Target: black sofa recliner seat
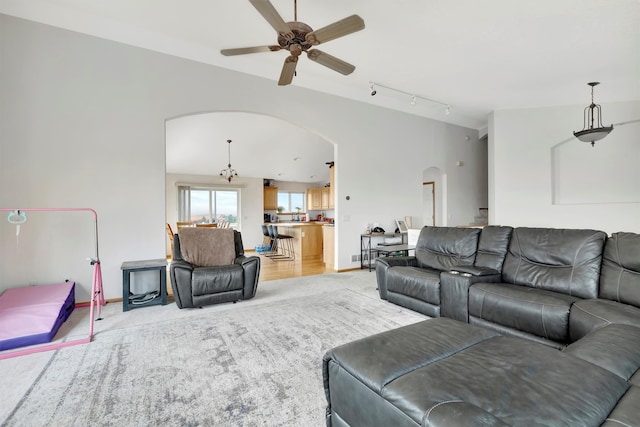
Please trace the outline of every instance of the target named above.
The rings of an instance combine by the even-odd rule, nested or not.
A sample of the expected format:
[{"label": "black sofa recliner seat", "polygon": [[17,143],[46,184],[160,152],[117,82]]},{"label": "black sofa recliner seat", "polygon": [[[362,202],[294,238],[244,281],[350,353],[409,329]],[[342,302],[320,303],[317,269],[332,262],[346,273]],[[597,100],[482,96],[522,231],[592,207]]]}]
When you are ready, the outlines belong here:
[{"label": "black sofa recliner seat", "polygon": [[503,265],[501,281],[497,283],[475,283],[470,287],[468,298],[469,322],[500,331],[517,335],[527,335],[531,339],[560,348],[571,342],[569,335],[569,316],[571,305],[580,300],[597,297],[603,247],[607,236],[603,231],[520,227],[514,229]]},{"label": "black sofa recliner seat", "polygon": [[376,262],[376,273],[379,293],[381,298],[412,309],[429,316],[436,317],[440,316],[440,273],[458,265],[472,265],[475,259],[480,229],[473,228],[425,227],[421,230],[414,256],[378,258]]},{"label": "black sofa recliner seat", "polygon": [[[179,308],[192,308],[219,303],[232,302],[253,298],[256,293],[260,269],[260,258],[256,256],[245,256],[242,241],[241,233],[233,229],[183,228],[179,233],[174,235],[174,245],[173,258],[170,265],[170,273],[171,283],[176,303]],[[197,239],[197,244],[190,248],[191,262],[185,260],[181,242],[181,238]],[[225,243],[220,242],[221,235]]]},{"label": "black sofa recliner seat", "polygon": [[572,340],[578,340],[593,330],[600,327],[613,323],[640,325],[640,234],[624,232],[614,233],[607,239],[604,250],[598,293],[597,298],[579,301],[574,304],[571,311],[571,322],[570,331]]}]

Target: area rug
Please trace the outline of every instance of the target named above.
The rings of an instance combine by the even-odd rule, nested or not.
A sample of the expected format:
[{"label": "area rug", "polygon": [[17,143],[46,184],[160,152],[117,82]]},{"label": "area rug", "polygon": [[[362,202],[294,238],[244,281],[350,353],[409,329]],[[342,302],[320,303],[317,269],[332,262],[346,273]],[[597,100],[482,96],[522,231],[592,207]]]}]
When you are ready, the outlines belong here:
[{"label": "area rug", "polygon": [[322,356],[330,348],[366,336],[423,320],[424,316],[348,289],[271,303],[220,312],[99,333],[91,344],[58,350],[37,380],[4,422],[8,426],[262,426],[324,426],[326,402],[322,379]]}]

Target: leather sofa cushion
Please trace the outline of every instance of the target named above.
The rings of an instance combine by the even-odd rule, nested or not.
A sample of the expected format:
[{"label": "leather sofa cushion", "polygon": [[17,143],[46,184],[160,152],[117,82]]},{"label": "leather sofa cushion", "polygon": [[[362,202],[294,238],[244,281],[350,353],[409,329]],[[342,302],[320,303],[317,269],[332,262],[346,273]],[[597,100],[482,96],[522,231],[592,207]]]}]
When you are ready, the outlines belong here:
[{"label": "leather sofa cushion", "polygon": [[476,257],[474,265],[482,269],[494,270],[498,272],[501,271],[513,230],[513,227],[505,226],[487,226],[482,229],[479,239]]},{"label": "leather sofa cushion", "polygon": [[244,284],[243,277],[243,270],[242,265],[232,264],[218,267],[202,267],[194,269],[192,277],[192,294],[194,297],[212,294],[237,290],[241,290]]},{"label": "leather sofa cushion", "polygon": [[570,335],[572,341],[576,341],[582,338],[594,330],[612,323],[621,324],[640,325],[640,308],[633,306],[604,299],[580,300],[573,305],[570,316]]},{"label": "leather sofa cushion", "polygon": [[611,324],[590,333],[583,338],[567,347],[564,351],[569,354],[597,365],[619,376],[628,382],[640,367],[640,328],[635,326],[619,324]]},{"label": "leather sofa cushion", "polygon": [[440,305],[440,272],[428,269],[413,267],[396,266],[388,270],[387,279],[387,288],[389,292],[399,293],[405,295],[436,305]]},{"label": "leather sofa cushion", "polygon": [[539,289],[503,283],[474,283],[469,290],[469,315],[493,323],[533,334],[554,341],[562,343],[569,341],[569,315],[571,304],[580,299],[566,294],[547,291]]},{"label": "leather sofa cushion", "polygon": [[600,427],[616,427],[633,426],[638,424],[638,409],[640,406],[640,387],[632,386],[627,391],[607,418],[607,420]]},{"label": "leather sofa cushion", "polygon": [[[429,411],[443,403],[454,401],[462,401],[480,408],[508,425],[519,426],[544,425],[557,425],[560,419],[563,426],[599,426],[628,389],[627,382],[614,374],[590,363],[548,347],[514,337],[498,336],[483,341],[436,362],[428,364],[400,377],[386,386],[382,393],[383,398],[408,415],[419,425],[429,425]],[[468,423],[461,423],[457,425],[473,425]]]},{"label": "leather sofa cushion", "polygon": [[577,296],[581,298],[597,298],[601,262],[606,233],[594,230],[531,228],[514,228],[503,266],[503,282],[544,289]]},{"label": "leather sofa cushion", "polygon": [[472,265],[474,261],[481,229],[469,228],[443,227],[437,227],[425,226],[421,231],[416,245],[415,254],[419,267],[443,271],[447,271],[456,265]]},{"label": "leather sofa cushion", "polygon": [[605,245],[600,282],[600,292],[599,297],[640,307],[640,234],[619,232],[621,233],[614,233],[607,241]]},{"label": "leather sofa cushion", "polygon": [[327,363],[332,360],[374,392],[381,393],[384,387],[401,376],[407,375],[419,368],[441,360],[487,339],[498,336],[495,332],[446,318],[438,318],[419,322],[357,340],[335,348],[326,353],[324,357],[324,367],[325,385],[328,380]]}]

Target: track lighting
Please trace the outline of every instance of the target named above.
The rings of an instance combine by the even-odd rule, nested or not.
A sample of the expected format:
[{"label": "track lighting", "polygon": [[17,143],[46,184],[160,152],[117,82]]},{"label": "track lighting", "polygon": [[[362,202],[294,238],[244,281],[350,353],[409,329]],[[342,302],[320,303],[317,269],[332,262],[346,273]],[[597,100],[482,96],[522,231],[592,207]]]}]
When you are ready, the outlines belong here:
[{"label": "track lighting", "polygon": [[452,107],[448,104],[432,99],[400,90],[371,81],[370,82],[371,96],[375,96],[377,92],[374,87],[383,88],[387,90],[409,96],[410,98],[410,105],[415,106],[418,100],[426,101],[433,104],[437,104],[443,107],[445,115],[450,115]]}]

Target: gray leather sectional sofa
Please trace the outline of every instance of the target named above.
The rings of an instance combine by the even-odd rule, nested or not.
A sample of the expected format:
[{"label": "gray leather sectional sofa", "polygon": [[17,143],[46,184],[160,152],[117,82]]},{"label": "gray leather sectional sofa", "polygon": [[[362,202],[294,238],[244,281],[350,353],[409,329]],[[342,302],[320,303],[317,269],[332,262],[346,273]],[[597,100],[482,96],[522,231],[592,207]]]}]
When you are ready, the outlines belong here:
[{"label": "gray leather sectional sofa", "polygon": [[324,357],[323,372],[328,405],[327,426],[503,426],[512,425],[623,426],[640,425],[640,234],[619,232],[609,236],[598,230],[584,230],[488,226],[481,230],[447,227],[425,227],[420,235],[414,257],[379,258],[375,269],[381,298],[439,319],[428,320],[331,349]]}]

